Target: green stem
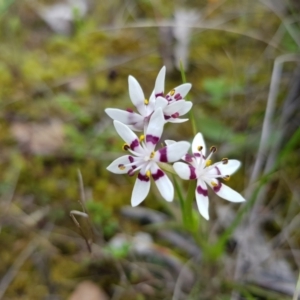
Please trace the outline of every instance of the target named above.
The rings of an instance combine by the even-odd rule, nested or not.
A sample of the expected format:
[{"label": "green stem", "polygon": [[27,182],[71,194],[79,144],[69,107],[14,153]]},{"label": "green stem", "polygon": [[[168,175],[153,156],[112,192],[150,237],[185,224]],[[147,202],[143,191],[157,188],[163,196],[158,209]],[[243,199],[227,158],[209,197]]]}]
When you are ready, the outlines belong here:
[{"label": "green stem", "polygon": [[189,182],[189,186],[185,204],[185,212],[184,210],[186,220],[187,222],[187,228],[192,231],[196,230],[195,229],[195,221],[193,215],[193,206],[195,195],[196,184],[196,180],[192,180]]},{"label": "green stem", "polygon": [[185,227],[187,226],[187,221],[185,211],[185,206],[184,199],[182,194],[181,189],[177,181],[175,176],[172,173],[173,178],[174,186],[175,184],[175,189],[179,199],[180,205],[182,216],[182,221]]}]

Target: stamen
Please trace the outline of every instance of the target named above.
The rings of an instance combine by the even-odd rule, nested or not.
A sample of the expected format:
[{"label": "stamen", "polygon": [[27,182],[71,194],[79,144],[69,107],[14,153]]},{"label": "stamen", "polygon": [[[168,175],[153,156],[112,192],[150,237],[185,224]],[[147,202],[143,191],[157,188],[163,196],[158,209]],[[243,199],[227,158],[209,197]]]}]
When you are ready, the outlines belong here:
[{"label": "stamen", "polygon": [[131,148],[130,147],[127,143],[125,143],[122,148],[122,149],[126,151]]},{"label": "stamen", "polygon": [[142,142],[145,138],[146,137],[142,134],[141,136],[140,134],[139,141]]},{"label": "stamen", "polygon": [[222,158],[222,162],[223,164],[227,164],[228,162],[228,158]]},{"label": "stamen", "polygon": [[210,149],[211,152],[215,153],[217,150],[218,149],[214,146],[213,145]]},{"label": "stamen", "polygon": [[153,159],[155,155],[155,151],[152,151],[150,155],[150,159]]},{"label": "stamen", "polygon": [[230,176],[228,175],[227,175],[224,177],[222,178],[226,181],[229,181],[230,180]]},{"label": "stamen", "polygon": [[173,89],[169,92],[170,96],[173,96],[175,93],[175,89]]},{"label": "stamen", "polygon": [[144,99],[144,104],[147,105],[149,104],[149,100],[148,99]]},{"label": "stamen", "polygon": [[148,170],[145,175],[146,175],[149,179],[151,174],[150,170]]},{"label": "stamen", "polygon": [[206,160],[205,164],[206,166],[207,167],[211,165],[212,163],[212,161],[210,160]]},{"label": "stamen", "polygon": [[197,149],[198,151],[202,151],[203,147],[204,146],[198,146]]},{"label": "stamen", "polygon": [[120,170],[124,170],[126,168],[124,164],[119,164],[118,167]]},{"label": "stamen", "polygon": [[213,187],[217,187],[218,185],[218,183],[212,181],[211,184]]}]

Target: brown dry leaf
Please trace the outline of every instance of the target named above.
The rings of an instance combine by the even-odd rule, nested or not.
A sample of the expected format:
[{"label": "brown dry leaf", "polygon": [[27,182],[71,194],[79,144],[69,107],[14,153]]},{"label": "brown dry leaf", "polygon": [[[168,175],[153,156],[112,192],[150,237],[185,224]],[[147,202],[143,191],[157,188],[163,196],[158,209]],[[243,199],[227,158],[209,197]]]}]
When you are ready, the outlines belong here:
[{"label": "brown dry leaf", "polygon": [[94,283],[90,281],[84,281],[80,283],[79,283],[74,291],[69,298],[69,300],[107,300],[109,299],[107,295]]},{"label": "brown dry leaf", "polygon": [[57,151],[62,147],[64,141],[64,137],[63,124],[58,120],[52,120],[48,123],[24,123],[18,122],[13,124],[11,128],[12,135],[13,135],[19,144],[22,150],[32,154],[43,155],[47,155],[52,154]]}]

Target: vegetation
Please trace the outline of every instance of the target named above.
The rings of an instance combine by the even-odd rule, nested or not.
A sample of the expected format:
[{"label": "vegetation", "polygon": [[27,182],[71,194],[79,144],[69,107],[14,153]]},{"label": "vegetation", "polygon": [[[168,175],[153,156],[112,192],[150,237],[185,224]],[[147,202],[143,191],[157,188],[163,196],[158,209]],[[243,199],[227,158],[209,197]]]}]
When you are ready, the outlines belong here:
[{"label": "vegetation", "polygon": [[[57,28],[48,20],[51,10],[61,2],[32,0],[22,1],[8,0],[0,4],[0,147],[1,151],[0,198],[0,258],[0,299],[67,299],[82,280],[92,281],[112,299],[286,299],[297,298],[296,282],[299,274],[299,166],[300,162],[299,99],[300,62],[299,5],[297,1],[259,1],[212,0],[202,1],[93,1],[68,8],[72,20],[62,24],[56,21]],[[187,56],[181,51],[182,61],[187,62],[184,74],[193,87],[188,97],[193,103],[196,129],[202,132],[208,145],[219,146],[214,158],[219,161],[224,155],[241,160],[243,166],[228,184],[243,193],[248,202],[240,207],[210,195],[210,222],[201,218],[193,231],[182,226],[179,197],[170,205],[158,197],[158,192],[153,188],[145,201],[134,212],[128,208],[134,178],[116,176],[105,169],[120,154],[122,144],[104,110],[108,107],[127,109],[130,105],[127,78],[130,74],[138,79],[146,95],[151,95],[157,73],[164,64],[167,68],[166,90],[183,83],[175,49],[186,46]],[[173,20],[180,10],[198,16],[190,26],[186,41],[182,40]],[[191,121],[165,128],[168,138],[193,140]],[[75,216],[80,225],[74,223],[69,213],[75,210],[82,213]],[[186,183],[178,183],[181,190],[185,191]],[[149,252],[140,249],[139,245],[146,245]],[[173,234],[178,238],[174,245]]]}]

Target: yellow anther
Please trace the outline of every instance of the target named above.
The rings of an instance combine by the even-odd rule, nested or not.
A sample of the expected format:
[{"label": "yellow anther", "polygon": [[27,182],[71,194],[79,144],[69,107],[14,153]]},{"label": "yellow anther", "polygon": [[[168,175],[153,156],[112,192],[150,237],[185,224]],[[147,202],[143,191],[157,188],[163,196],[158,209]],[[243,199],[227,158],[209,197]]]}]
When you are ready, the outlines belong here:
[{"label": "yellow anther", "polygon": [[148,170],[145,175],[146,175],[149,179],[151,174],[150,170]]},{"label": "yellow anther", "polygon": [[223,164],[227,164],[228,162],[228,158],[222,158],[222,162]]},{"label": "yellow anther", "polygon": [[147,105],[149,104],[149,100],[148,99],[144,99],[144,104]]},{"label": "yellow anther", "polygon": [[212,163],[212,161],[211,160],[207,160],[205,163],[206,167],[210,166]]},{"label": "yellow anther", "polygon": [[173,89],[169,92],[170,96],[173,96],[175,93],[175,89]]},{"label": "yellow anther", "polygon": [[121,165],[118,165],[118,167],[120,170],[124,170],[126,168],[123,164],[119,164]]},{"label": "yellow anther", "polygon": [[155,155],[155,151],[152,151],[150,155],[150,159],[153,159]]},{"label": "yellow anther", "polygon": [[145,136],[144,135],[140,135],[139,140],[141,143],[145,138]]},{"label": "yellow anther", "polygon": [[198,146],[197,149],[199,151],[201,151],[203,148],[203,146]]},{"label": "yellow anther", "polygon": [[230,176],[228,175],[227,175],[223,178],[225,181],[229,181],[230,180]]},{"label": "yellow anther", "polygon": [[122,149],[126,151],[131,147],[126,143],[124,144],[123,145]]},{"label": "yellow anther", "polygon": [[211,152],[215,153],[217,150],[218,149],[214,146],[213,145],[210,149]]},{"label": "yellow anther", "polygon": [[218,185],[218,183],[212,181],[211,184],[213,187],[217,187]]}]

